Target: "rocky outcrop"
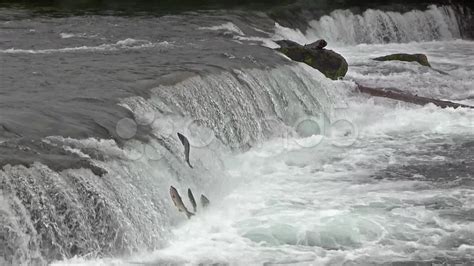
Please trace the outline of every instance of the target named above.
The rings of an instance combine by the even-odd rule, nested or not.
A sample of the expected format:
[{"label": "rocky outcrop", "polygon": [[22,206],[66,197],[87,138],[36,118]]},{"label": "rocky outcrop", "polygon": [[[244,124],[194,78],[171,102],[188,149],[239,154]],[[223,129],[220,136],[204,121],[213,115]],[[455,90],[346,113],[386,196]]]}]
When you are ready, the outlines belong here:
[{"label": "rocky outcrop", "polygon": [[305,63],[321,72],[327,77],[334,80],[344,77],[348,69],[347,60],[339,54],[331,50],[323,49],[326,44],[325,40],[320,40],[314,43],[303,46],[295,42],[287,40],[281,40],[275,42],[281,46],[275,50],[284,54],[293,60]]},{"label": "rocky outcrop", "polygon": [[323,39],[316,41],[312,43],[304,45],[305,48],[313,49],[318,50],[324,49],[327,45],[327,42]]},{"label": "rocky outcrop", "polygon": [[412,62],[416,62],[424,66],[431,67],[430,63],[429,63],[426,55],[422,54],[411,54],[399,53],[397,54],[393,54],[385,56],[375,58],[372,60],[381,61],[401,61]]}]

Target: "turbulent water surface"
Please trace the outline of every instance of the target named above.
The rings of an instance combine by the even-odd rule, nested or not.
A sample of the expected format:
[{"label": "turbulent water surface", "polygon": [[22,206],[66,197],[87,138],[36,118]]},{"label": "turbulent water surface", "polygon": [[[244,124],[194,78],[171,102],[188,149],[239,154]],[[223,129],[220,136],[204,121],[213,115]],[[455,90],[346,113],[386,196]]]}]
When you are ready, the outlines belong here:
[{"label": "turbulent water surface", "polygon": [[[370,86],[393,87],[415,94],[474,105],[474,42],[466,39],[459,21],[467,15],[450,6],[430,6],[425,9],[403,13],[370,9],[360,13],[338,10],[307,22],[307,29],[285,27],[262,12],[232,11],[200,11],[162,16],[129,16],[101,15],[61,16],[33,15],[22,9],[0,8],[0,110],[0,265],[160,265],[164,264],[299,265],[355,265],[456,263],[469,266],[474,260],[474,112],[468,108],[442,109],[433,105],[419,106],[357,94],[354,82]],[[342,54],[349,62],[349,71],[343,80],[332,81],[307,65],[293,62],[271,49],[277,47],[273,40],[288,39],[305,44],[321,38],[328,40],[328,47]],[[190,221],[174,207],[168,192],[170,185],[178,189],[190,209],[185,190],[191,187],[197,199],[203,193],[212,201],[207,209],[199,208]],[[433,69],[407,62],[377,62],[370,58],[400,52],[427,54]],[[187,135],[191,143],[191,168],[186,165],[177,131]]]}]

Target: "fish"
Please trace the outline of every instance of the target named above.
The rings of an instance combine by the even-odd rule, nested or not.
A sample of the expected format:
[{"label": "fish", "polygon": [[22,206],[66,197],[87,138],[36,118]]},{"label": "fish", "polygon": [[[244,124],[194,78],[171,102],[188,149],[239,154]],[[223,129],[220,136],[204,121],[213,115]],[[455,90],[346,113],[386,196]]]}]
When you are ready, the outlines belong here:
[{"label": "fish", "polygon": [[193,210],[196,214],[197,209],[197,205],[195,199],[191,190],[191,189],[188,188],[188,197],[193,207]]},{"label": "fish", "polygon": [[202,193],[200,199],[202,207],[205,208],[210,204],[210,203],[209,199],[204,195]]},{"label": "fish", "polygon": [[190,144],[188,140],[185,136],[178,132],[177,135],[184,147],[185,159],[190,168],[194,168],[193,167],[190,163]]},{"label": "fish", "polygon": [[170,186],[170,195],[174,204],[180,212],[184,212],[189,220],[190,218],[190,217],[194,215],[194,213],[188,211],[188,210],[184,204],[177,190],[172,186]]}]

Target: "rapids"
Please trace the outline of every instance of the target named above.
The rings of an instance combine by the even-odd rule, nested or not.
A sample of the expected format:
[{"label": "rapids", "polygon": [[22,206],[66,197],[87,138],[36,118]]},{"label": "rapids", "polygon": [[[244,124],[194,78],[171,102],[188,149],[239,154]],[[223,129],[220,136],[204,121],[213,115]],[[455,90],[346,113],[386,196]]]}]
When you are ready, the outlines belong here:
[{"label": "rapids", "polygon": [[[431,105],[420,107],[384,99],[370,98],[354,92],[355,82],[376,86],[393,87],[421,95],[474,104],[474,42],[463,39],[457,11],[449,6],[430,6],[425,10],[399,12],[370,9],[358,14],[348,10],[337,10],[308,23],[307,30],[286,27],[262,13],[229,10],[193,12],[158,17],[85,15],[58,17],[32,16],[20,10],[1,8],[0,34],[1,86],[0,146],[2,165],[0,172],[0,265],[118,265],[207,264],[256,265],[267,264],[322,265],[357,265],[401,263],[471,263],[474,259],[474,111],[464,109],[441,109]],[[349,71],[343,80],[331,81],[307,65],[293,62],[270,49],[282,37],[304,44],[325,37],[329,47],[342,54],[349,62]],[[195,195],[206,194],[212,204],[188,221],[172,204],[168,191],[170,185],[177,187],[188,206],[186,191],[190,187]],[[378,62],[370,59],[395,52],[426,53],[433,66],[449,75],[407,62]],[[177,131],[190,139],[192,169],[186,165]],[[80,162],[105,171],[101,177]],[[34,163],[25,166],[18,162],[29,159]]]}]

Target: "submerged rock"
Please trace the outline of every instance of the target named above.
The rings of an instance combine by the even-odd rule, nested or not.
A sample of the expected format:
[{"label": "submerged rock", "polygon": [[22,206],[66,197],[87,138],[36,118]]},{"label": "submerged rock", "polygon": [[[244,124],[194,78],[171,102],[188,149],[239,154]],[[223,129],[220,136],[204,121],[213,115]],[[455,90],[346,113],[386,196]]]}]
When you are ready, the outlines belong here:
[{"label": "submerged rock", "polygon": [[385,56],[375,58],[372,60],[381,61],[394,61],[392,60],[400,61],[413,62],[417,62],[422,65],[424,66],[431,67],[431,66],[428,61],[427,56],[423,54],[411,54],[399,53],[397,54],[393,54]]},{"label": "submerged rock", "polygon": [[465,108],[469,108],[474,109],[474,106],[467,105],[458,103],[425,97],[414,95],[410,93],[404,92],[400,90],[392,88],[372,88],[357,84],[357,88],[360,92],[368,94],[372,96],[378,97],[382,97],[401,101],[415,104],[420,105],[425,105],[430,103],[442,108],[446,108],[450,107],[455,109],[460,107]]},{"label": "submerged rock", "polygon": [[[348,69],[347,61],[339,54],[331,50],[323,49],[323,40],[317,41],[320,42],[314,45],[303,46],[295,42],[287,40],[281,40],[275,42],[281,46],[275,50],[281,52],[293,60],[300,62],[303,62],[318,70],[325,75],[325,76],[334,80],[344,77]],[[318,49],[313,49],[314,46]]]}]

